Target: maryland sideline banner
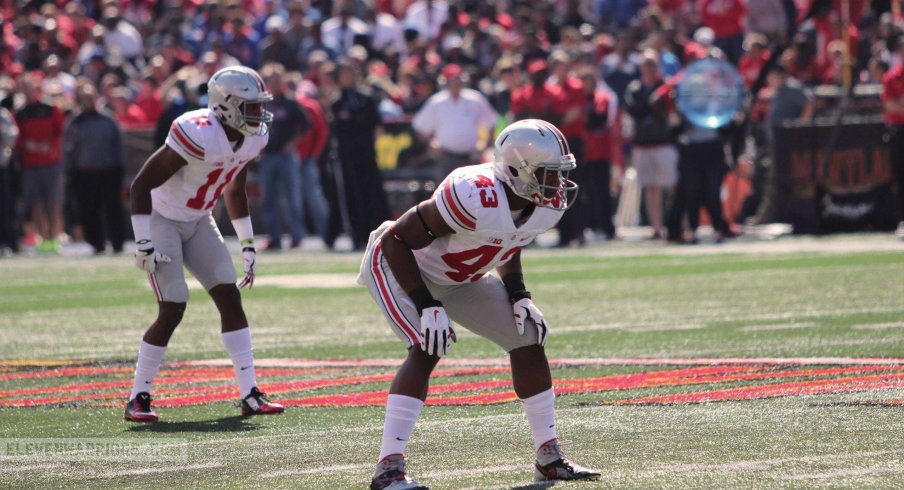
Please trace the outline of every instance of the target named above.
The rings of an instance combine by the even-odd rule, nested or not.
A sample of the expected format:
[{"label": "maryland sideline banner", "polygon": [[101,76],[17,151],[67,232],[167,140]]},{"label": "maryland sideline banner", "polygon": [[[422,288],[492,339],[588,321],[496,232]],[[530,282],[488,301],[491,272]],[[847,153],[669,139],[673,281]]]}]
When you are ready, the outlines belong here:
[{"label": "maryland sideline banner", "polygon": [[844,122],[837,130],[837,138],[832,151],[827,155],[825,149],[837,129],[827,122],[818,122],[812,125],[779,127],[775,129],[774,156],[774,169],[771,180],[775,210],[771,220],[791,223],[796,233],[826,233],[863,230],[889,230],[895,227],[894,204],[892,190],[892,170],[885,128],[879,119]]}]

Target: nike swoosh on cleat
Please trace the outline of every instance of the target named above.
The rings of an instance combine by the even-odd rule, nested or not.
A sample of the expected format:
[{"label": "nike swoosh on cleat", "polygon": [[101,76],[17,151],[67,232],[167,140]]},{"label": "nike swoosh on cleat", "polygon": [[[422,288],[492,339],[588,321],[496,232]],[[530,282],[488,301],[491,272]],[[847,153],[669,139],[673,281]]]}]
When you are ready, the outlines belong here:
[{"label": "nike swoosh on cleat", "polygon": [[403,439],[399,437],[396,437],[396,440],[400,441],[404,441],[403,442],[407,440],[405,439]]},{"label": "nike swoosh on cleat", "polygon": [[251,367],[253,366],[243,366],[245,367],[240,367],[240,370],[243,371],[250,368]]}]

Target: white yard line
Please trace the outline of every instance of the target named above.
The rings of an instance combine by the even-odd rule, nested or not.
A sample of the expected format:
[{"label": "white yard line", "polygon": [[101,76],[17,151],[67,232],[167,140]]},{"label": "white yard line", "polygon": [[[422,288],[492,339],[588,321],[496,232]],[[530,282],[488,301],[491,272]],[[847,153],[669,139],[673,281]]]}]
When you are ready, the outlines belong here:
[{"label": "white yard line", "polygon": [[663,332],[677,331],[696,330],[706,328],[706,326],[702,324],[671,324],[669,325],[643,326],[628,327],[623,329],[625,331],[631,333],[640,333]]},{"label": "white yard line", "polygon": [[315,468],[282,470],[265,473],[257,475],[262,478],[278,478],[290,476],[313,474],[351,471],[355,471],[367,469],[373,469],[374,464],[347,464],[343,465],[339,465],[319,467]]},{"label": "white yard line", "polygon": [[0,468],[0,475],[5,474],[45,470],[55,468],[61,466],[60,464],[39,464],[16,466],[14,465],[10,466],[7,460]]},{"label": "white yard line", "polygon": [[809,322],[805,322],[801,323],[777,324],[751,325],[744,326],[738,329],[741,332],[746,333],[766,331],[791,330],[796,329],[817,328],[821,325],[817,323]]},{"label": "white yard line", "polygon": [[850,327],[855,330],[876,330],[889,329],[904,328],[904,322],[892,322],[890,323],[883,323],[861,324],[857,324]]},{"label": "white yard line", "polygon": [[[340,273],[313,273],[308,274],[266,275],[261,276],[255,279],[255,286],[270,286],[295,289],[304,288],[346,288],[357,287],[356,278],[356,274]],[[196,279],[188,277],[186,281],[190,289],[197,290],[203,290],[203,286]],[[141,283],[149,287],[146,280]]]},{"label": "white yard line", "polygon": [[479,475],[489,473],[523,471],[531,470],[531,474],[533,468],[530,461],[526,461],[524,464],[474,468],[462,468],[443,470],[438,470],[423,472],[418,472],[418,478],[431,479],[452,478],[473,475]]},{"label": "white yard line", "polygon": [[88,473],[81,475],[87,478],[113,478],[127,476],[152,475],[155,474],[177,472],[217,468],[225,467],[225,463],[214,462],[197,464],[180,466],[168,462],[168,466],[158,467],[128,469],[130,470],[108,471],[96,474]]},{"label": "white yard line", "polygon": [[793,474],[781,477],[784,480],[795,481],[799,481],[817,479],[834,479],[847,477],[871,475],[889,473],[895,473],[904,474],[904,465],[896,463],[891,464],[885,464],[873,466],[865,468],[847,468],[815,473],[809,473]]},{"label": "white yard line", "polygon": [[849,453],[840,453],[776,459],[739,461],[716,464],[694,463],[663,464],[653,468],[647,472],[651,476],[661,474],[697,472],[714,472],[718,473],[748,471],[764,471],[776,466],[792,463],[813,463],[824,462],[842,459],[869,458],[891,454],[897,454],[899,451],[886,450],[884,451],[865,451]]}]

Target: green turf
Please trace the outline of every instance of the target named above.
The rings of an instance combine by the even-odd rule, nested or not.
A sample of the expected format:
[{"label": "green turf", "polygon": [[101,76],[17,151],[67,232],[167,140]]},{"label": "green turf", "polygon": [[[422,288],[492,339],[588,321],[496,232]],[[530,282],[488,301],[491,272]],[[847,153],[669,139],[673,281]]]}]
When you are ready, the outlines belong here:
[{"label": "green turf", "polygon": [[[685,250],[620,244],[577,250],[525,250],[526,280],[553,328],[547,351],[553,358],[904,356],[904,252],[780,252],[768,244],[732,252],[689,253]],[[627,406],[602,403],[620,399],[699,391],[697,386],[666,386],[558,397],[560,432],[576,461],[604,470],[600,483],[562,485],[566,488],[652,487],[901,487],[904,483],[904,406],[877,406],[858,403],[904,399],[904,388],[672,406]],[[163,422],[148,426],[123,423],[120,408],[85,404],[29,408],[0,408],[0,443],[35,438],[95,438],[168,444],[176,461],[149,463],[124,460],[97,462],[5,461],[0,457],[0,487],[183,487],[362,488],[368,483],[379,448],[382,408],[291,408],[281,417],[241,419],[230,403],[160,409]],[[0,361],[27,359],[132,363],[140,336],[157,311],[148,287],[128,257],[71,259],[36,257],[0,260]],[[289,253],[260,256],[260,284],[243,295],[258,358],[401,358],[402,349],[363,287],[290,288],[265,285],[264,277],[325,273],[351,279],[360,259],[356,254]],[[408,449],[411,473],[432,488],[508,488],[529,485],[532,477],[530,435],[516,402],[487,406],[426,407]],[[193,288],[184,321],[172,339],[167,360],[224,359],[216,311],[204,292]],[[450,358],[502,358],[499,348],[464,331]],[[558,369],[554,375],[570,379],[673,368],[617,366]],[[0,381],[0,392],[53,384],[49,379]],[[385,382],[359,386],[325,388],[310,395],[386,389]],[[127,375],[73,378],[71,383],[130,379]],[[456,378],[453,382],[507,378],[503,373]],[[387,373],[392,369],[360,369],[351,373]],[[731,382],[717,388],[745,386],[748,382]]]}]

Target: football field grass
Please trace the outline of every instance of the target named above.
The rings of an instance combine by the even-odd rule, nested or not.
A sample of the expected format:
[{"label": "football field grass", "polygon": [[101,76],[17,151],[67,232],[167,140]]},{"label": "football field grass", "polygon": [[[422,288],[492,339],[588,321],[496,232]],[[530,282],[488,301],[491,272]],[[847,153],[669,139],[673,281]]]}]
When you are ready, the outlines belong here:
[{"label": "football field grass", "polygon": [[[790,238],[772,242],[686,248],[644,243],[615,243],[574,250],[525,250],[526,283],[552,326],[547,348],[557,389],[558,427],[567,453],[579,463],[603,471],[599,482],[562,484],[563,488],[615,488],[904,487],[904,244],[889,236],[855,235],[836,238]],[[303,488],[366,488],[379,452],[385,392],[404,350],[364,288],[353,284],[360,255],[313,252],[259,254],[258,283],[242,297],[251,324],[261,389],[288,406],[284,416],[240,418],[230,364],[221,343],[216,309],[203,291],[194,287],[183,322],[173,337],[153,393],[161,422],[144,426],[122,421],[122,409],[129,390],[138,341],[157,311],[152,292],[129,257],[21,257],[0,260],[0,487]],[[431,396],[408,445],[410,475],[435,489],[531,487],[533,452],[525,417],[511,390],[505,355],[494,345],[458,327],[459,339],[433,379]]]}]

